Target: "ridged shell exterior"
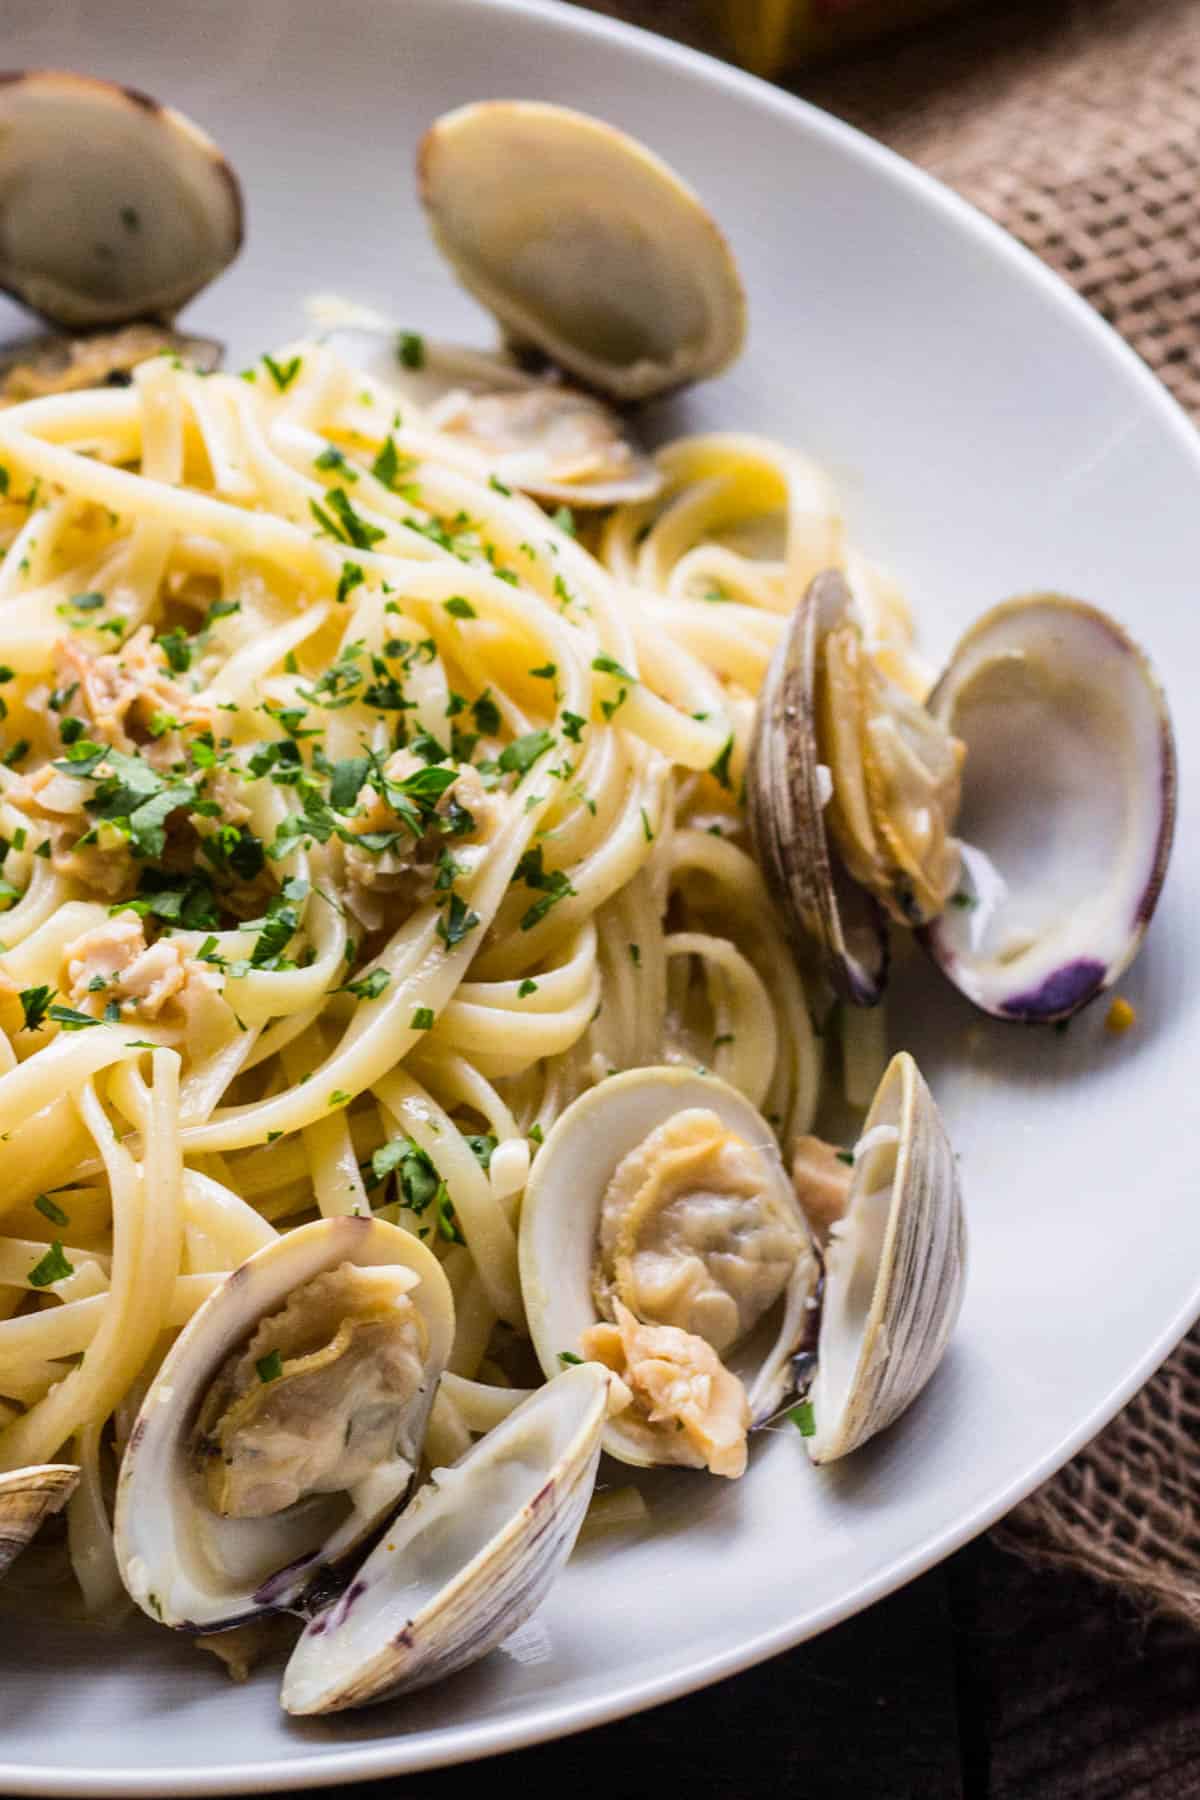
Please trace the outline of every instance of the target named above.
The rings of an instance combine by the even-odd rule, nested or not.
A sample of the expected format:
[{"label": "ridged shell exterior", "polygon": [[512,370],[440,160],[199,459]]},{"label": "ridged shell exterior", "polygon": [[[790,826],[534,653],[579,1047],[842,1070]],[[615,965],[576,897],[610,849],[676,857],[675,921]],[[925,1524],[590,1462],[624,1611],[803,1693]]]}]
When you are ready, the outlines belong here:
[{"label": "ridged shell exterior", "polygon": [[886,982],[889,945],[883,915],[876,902],[844,873],[826,832],[815,709],[815,681],[818,634],[840,620],[853,600],[842,574],[831,569],[816,576],[793,614],[789,628],[773,655],[758,703],[747,771],[747,799],[755,852],[802,954],[815,943],[828,978],[838,994],[855,1005],[868,1006],[879,1002]]},{"label": "ridged shell exterior", "polygon": [[497,318],[516,344],[536,347],[586,385],[623,402],[641,400],[718,373],[739,354],[745,332],[745,297],[737,267],[722,233],[693,190],[645,146],[601,120],[562,107],[531,101],[490,101],[462,107],[438,119],[423,138],[418,155],[419,189],[435,239],[463,284]]},{"label": "ridged shell exterior", "polygon": [[[448,1283],[436,1258],[411,1234],[380,1220],[347,1216],[319,1220],[289,1232],[253,1255],[211,1294],[174,1343],[150,1389],[134,1427],[119,1475],[114,1542],[123,1581],[134,1600],[155,1620],[183,1630],[222,1630],[266,1612],[302,1609],[308,1597],[349,1562],[373,1530],[402,1503],[403,1495],[378,1512],[354,1513],[329,1534],[291,1544],[275,1566],[254,1578],[231,1576],[218,1588],[210,1564],[218,1552],[221,1532],[249,1541],[248,1526],[267,1544],[280,1527],[276,1518],[221,1521],[201,1503],[189,1465],[189,1445],[204,1394],[228,1356],[246,1340],[261,1319],[281,1309],[291,1291],[345,1261],[365,1267],[405,1266],[420,1276],[411,1296],[422,1312],[428,1334],[424,1384],[406,1423],[415,1463],[437,1385],[449,1357],[454,1331],[454,1305]],[[311,1533],[327,1515],[315,1513]]]},{"label": "ridged shell exterior", "polygon": [[[888,1066],[863,1127],[863,1141],[879,1126],[896,1126],[899,1144],[882,1247],[853,1374],[843,1406],[829,1417],[821,1369],[828,1352],[827,1329],[839,1276],[837,1256],[826,1246],[825,1309],[817,1347],[817,1372],[810,1393],[816,1431],[806,1442],[814,1463],[826,1463],[851,1452],[893,1422],[916,1398],[940,1362],[962,1304],[966,1271],[966,1230],[956,1161],[937,1106],[911,1055],[899,1052]],[[855,1203],[862,1200],[871,1167],[870,1151],[856,1158],[851,1200],[840,1235],[855,1231]]]},{"label": "ridged shell exterior", "polygon": [[[768,1162],[780,1200],[792,1211],[806,1245],[812,1241],[769,1125],[737,1090],[715,1077],[676,1065],[629,1070],[606,1079],[573,1102],[556,1122],[537,1155],[523,1201],[519,1245],[521,1279],[531,1337],[543,1370],[550,1377],[560,1368],[560,1352],[577,1353],[582,1333],[598,1320],[591,1279],[603,1196],[619,1162],[651,1132],[688,1107],[712,1109],[727,1128],[760,1151]],[[751,1399],[754,1424],[769,1416],[780,1405],[791,1374],[787,1351],[799,1348],[808,1320],[803,1294],[796,1297],[796,1345],[766,1345],[757,1331],[725,1360],[742,1379]],[[625,1432],[619,1414],[605,1429],[604,1450],[618,1460],[641,1467],[654,1465],[641,1440]],[[819,1268],[810,1248],[798,1268],[797,1283],[814,1292]]]},{"label": "ridged shell exterior", "polygon": [[60,1510],[70,1498],[78,1483],[80,1471],[75,1465],[40,1465],[0,1475],[0,1575],[4,1574],[15,1559],[28,1545],[47,1518]]},{"label": "ridged shell exterior", "polygon": [[[4,185],[0,186],[0,286],[50,321],[68,330],[117,325],[140,319],[167,319],[234,260],[242,242],[243,216],[239,182],[217,145],[190,119],[141,92],[93,77],[57,70],[0,72],[0,140],[4,146]],[[79,254],[76,269],[63,267],[69,253]],[[151,203],[162,208],[159,221],[149,217]]]},{"label": "ridged shell exterior", "polygon": [[[283,1708],[294,1714],[324,1713],[374,1703],[433,1683],[477,1661],[519,1627],[540,1604],[572,1550],[592,1495],[607,1404],[608,1375],[596,1363],[566,1370],[525,1401],[449,1470],[436,1473],[368,1558],[341,1599],[309,1623],[284,1673]],[[450,1509],[462,1509],[460,1561],[410,1615],[414,1545]],[[506,1464],[518,1469],[525,1490],[516,1505],[498,1476]],[[487,1519],[489,1496],[499,1488],[507,1494]],[[470,1526],[477,1519],[480,1528],[473,1543]]]},{"label": "ridged shell exterior", "polygon": [[[1066,1019],[1119,979],[1138,951],[1161,892],[1174,836],[1177,776],[1174,737],[1165,697],[1145,654],[1114,620],[1094,606],[1055,594],[1034,594],[994,607],[966,632],[929,699],[929,711],[967,744],[960,828],[968,878],[973,848],[988,853],[995,846],[974,829],[980,822],[1006,844],[996,870],[1003,888],[993,910],[989,897],[947,912],[920,935],[938,967],[969,1001],[994,1017],[1040,1024]],[[1036,847],[1039,887],[1057,905],[1019,952],[997,941],[1010,892],[1020,932],[1026,933],[1032,904],[1029,861],[1018,863],[1027,884],[1003,883],[1014,844]],[[1002,684],[980,712],[972,713],[969,699],[989,680]],[[1097,823],[1087,803],[1100,794],[1121,813]],[[1001,720],[1000,736],[985,743],[982,733]],[[1035,765],[1022,773],[1022,754]]]}]

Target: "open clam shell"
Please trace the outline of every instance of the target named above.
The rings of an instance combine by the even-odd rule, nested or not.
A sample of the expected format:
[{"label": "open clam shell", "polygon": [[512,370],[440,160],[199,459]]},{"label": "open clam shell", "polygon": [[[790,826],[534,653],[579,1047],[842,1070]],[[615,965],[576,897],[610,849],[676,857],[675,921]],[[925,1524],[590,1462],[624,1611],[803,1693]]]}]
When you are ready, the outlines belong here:
[{"label": "open clam shell", "polygon": [[40,1465],[0,1475],[0,1576],[31,1541],[47,1518],[62,1509],[78,1485],[80,1471],[75,1465]]},{"label": "open clam shell", "polygon": [[323,340],[374,381],[399,405],[411,400],[426,411],[430,426],[461,446],[481,474],[547,503],[588,509],[653,499],[664,482],[654,460],[632,444],[622,420],[600,399],[546,375],[530,375],[504,352],[482,352],[424,339],[414,351],[411,339],[392,331],[355,325],[330,330]]},{"label": "open clam shell", "polygon": [[[615,1221],[604,1212],[618,1170],[637,1153],[677,1150],[654,1139],[665,1127],[689,1118],[714,1118],[740,1166],[711,1161],[679,1162],[685,1178],[664,1190],[666,1210],[654,1215],[653,1161],[638,1173],[628,1216],[631,1230],[619,1226],[617,1254],[647,1257],[639,1266],[664,1303],[653,1311],[646,1305],[637,1317],[648,1326],[679,1322],[681,1290],[704,1296],[690,1311],[690,1330],[744,1386],[747,1426],[773,1414],[791,1385],[791,1356],[805,1343],[813,1320],[818,1265],[808,1229],[769,1125],[738,1091],[714,1077],[675,1065],[631,1070],[608,1078],[566,1108],[537,1155],[523,1202],[519,1248],[522,1286],[533,1345],[547,1376],[561,1368],[561,1357],[587,1353],[589,1332],[612,1315],[598,1298],[597,1272],[602,1240]],[[698,1468],[682,1429],[650,1430],[633,1408],[612,1418],[603,1437],[607,1453],[634,1466],[683,1463]],[[777,1293],[747,1331],[741,1324],[741,1306],[768,1264],[775,1264]],[[740,1321],[729,1328],[729,1301],[737,1298]],[[636,1290],[649,1300],[651,1290],[640,1282]]]},{"label": "open clam shell", "polygon": [[609,125],[564,107],[529,101],[490,101],[465,106],[439,118],[423,138],[417,159],[420,192],[435,239],[465,287],[490,310],[516,344],[536,347],[589,387],[623,402],[643,399],[715,374],[737,357],[745,331],[745,296],[734,259],[716,223],[691,188],[645,146]]},{"label": "open clam shell", "polygon": [[0,73],[0,286],[60,327],[76,330],[149,318],[167,319],[232,261],[242,241],[242,205],[238,180],[217,146],[189,119],[138,91],[93,77],[53,70]]},{"label": "open clam shell", "polygon": [[838,994],[858,1006],[878,1003],[886,983],[889,941],[883,915],[876,901],[846,875],[826,830],[825,813],[832,791],[832,777],[819,752],[816,711],[816,662],[820,634],[842,619],[853,600],[842,574],[832,569],[817,575],[794,612],[788,629],[772,657],[758,703],[747,774],[749,816],[757,857],[801,949],[815,943],[828,978]]},{"label": "open clam shell", "polygon": [[1047,593],[1001,604],[978,621],[960,642],[929,701],[930,712],[967,744],[959,834],[963,844],[960,892],[924,935],[927,947],[944,974],[973,1004],[998,1017],[1036,1022],[1064,1019],[1118,979],[1138,950],[1161,891],[1173,839],[1177,761],[1166,700],[1144,654],[1114,621],[1091,605]]},{"label": "open clam shell", "polygon": [[128,385],[137,365],[158,354],[170,354],[200,372],[209,373],[220,365],[222,346],[214,340],[184,335],[154,324],[139,323],[108,331],[93,332],[83,336],[46,335],[0,348],[0,405],[15,404],[49,395],[100,386]]},{"label": "open clam shell", "polygon": [[574,1545],[591,1497],[600,1450],[610,1377],[597,1364],[584,1364],[561,1373],[531,1396],[451,1467],[438,1470],[387,1532],[340,1599],[309,1622],[285,1669],[281,1704],[292,1714],[324,1713],[374,1702],[430,1684],[478,1660],[520,1626],[541,1602]]},{"label": "open clam shell", "polygon": [[826,1463],[853,1451],[900,1416],[925,1386],[941,1358],[960,1309],[965,1283],[966,1253],[965,1225],[955,1158],[934,1100],[911,1055],[900,1053],[893,1058],[876,1093],[855,1151],[850,1199],[843,1219],[832,1227],[825,1249],[825,1283],[815,1373],[809,1393],[815,1431],[806,1441],[813,1462]]},{"label": "open clam shell", "polygon": [[[455,1312],[449,1286],[437,1260],[413,1235],[380,1220],[340,1216],[302,1226],[261,1249],[222,1283],[179,1335],[148,1392],[120,1469],[115,1522],[115,1554],[131,1597],[151,1616],[179,1629],[221,1630],[264,1612],[304,1608],[347,1564],[374,1530],[404,1502],[418,1460],[429,1410],[452,1344]],[[315,1343],[344,1344],[350,1308],[336,1293],[318,1322],[317,1281],[342,1277],[346,1268],[377,1273],[381,1298],[370,1318],[420,1315],[409,1386],[379,1391],[370,1362],[347,1365],[357,1386],[331,1394],[313,1381],[318,1359],[302,1342],[283,1355],[263,1349],[289,1307],[302,1327],[307,1306],[314,1308]],[[212,1479],[234,1479],[240,1458],[256,1483],[306,1469],[315,1437],[336,1426],[335,1457],[383,1431],[382,1451],[341,1488],[336,1461],[317,1486],[298,1484],[298,1498],[277,1506],[277,1495],[240,1498],[235,1512],[218,1510]],[[229,1389],[226,1418],[247,1418],[236,1449],[213,1423],[213,1400],[249,1353],[245,1387]],[[292,1417],[267,1410],[291,1381]]]}]

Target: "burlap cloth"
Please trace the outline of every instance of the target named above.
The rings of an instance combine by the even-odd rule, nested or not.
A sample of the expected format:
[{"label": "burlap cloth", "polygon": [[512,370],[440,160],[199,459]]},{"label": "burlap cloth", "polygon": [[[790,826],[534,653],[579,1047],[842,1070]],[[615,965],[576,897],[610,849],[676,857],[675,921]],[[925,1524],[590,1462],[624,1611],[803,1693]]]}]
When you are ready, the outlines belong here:
[{"label": "burlap cloth", "polygon": [[[1129,340],[1193,416],[1200,416],[1200,0],[1025,0],[1024,4],[981,5],[831,66],[785,75],[784,85],[841,115],[934,172],[1006,226],[1070,281]],[[995,1529],[998,1541],[1033,1561],[1078,1569],[1115,1584],[1144,1607],[1200,1625],[1200,1331],[1198,1326],[1110,1427]],[[594,0],[594,7],[714,51],[723,48],[705,7],[694,0]]]}]

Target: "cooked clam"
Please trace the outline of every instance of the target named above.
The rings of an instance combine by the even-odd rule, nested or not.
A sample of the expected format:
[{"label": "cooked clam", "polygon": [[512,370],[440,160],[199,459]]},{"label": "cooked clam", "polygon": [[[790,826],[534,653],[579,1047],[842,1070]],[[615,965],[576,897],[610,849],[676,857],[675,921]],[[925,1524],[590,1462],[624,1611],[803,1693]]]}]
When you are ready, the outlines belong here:
[{"label": "cooked clam", "polygon": [[566,108],[526,100],[469,104],[438,119],[423,138],[418,159],[420,193],[436,240],[465,287],[491,311],[515,345],[534,347],[585,384],[621,402],[640,400],[716,374],[736,358],[745,334],[745,297],[736,264],[719,228],[693,191],[650,150],[608,124]]},{"label": "cooked clam", "polygon": [[930,927],[925,940],[939,967],[966,997],[989,1014],[1011,1019],[1049,1021],[1066,1018],[1119,978],[1138,950],[1164,881],[1174,828],[1176,771],[1173,735],[1165,698],[1144,654],[1114,621],[1089,604],[1041,593],[1001,605],[977,622],[961,641],[929,701],[931,715],[967,745],[961,817],[962,873],[952,904]]},{"label": "cooked clam", "polygon": [[531,1336],[544,1371],[556,1373],[563,1355],[591,1357],[608,1365],[630,1389],[631,1403],[606,1429],[605,1449],[633,1465],[677,1464],[737,1477],[745,1470],[747,1429],[776,1410],[791,1381],[791,1356],[804,1342],[812,1322],[818,1260],[770,1127],[740,1093],[718,1079],[675,1066],[631,1070],[608,1079],[576,1100],[555,1124],[536,1158],[521,1213],[520,1266]]},{"label": "cooked clam", "polygon": [[143,94],[97,78],[51,69],[10,74],[0,81],[0,136],[4,149],[0,178],[0,286],[61,328],[75,330],[152,318],[166,320],[233,260],[242,240],[242,206],[238,179],[216,145],[189,119]]},{"label": "cooked clam", "polygon": [[896,1419],[924,1388],[941,1358],[960,1309],[965,1281],[965,1226],[955,1158],[936,1105],[911,1055],[895,1055],[878,1089],[853,1154],[853,1169],[844,1216],[831,1225],[824,1250],[825,1276],[815,1373],[809,1392],[814,1431],[805,1441],[814,1463],[827,1463],[857,1448]]},{"label": "cooked clam", "polygon": [[478,1660],[521,1625],[539,1605],[574,1545],[593,1490],[610,1380],[595,1363],[561,1372],[521,1404],[450,1468],[438,1469],[384,1536],[341,1597],[307,1624],[282,1680],[282,1705],[292,1714],[323,1713],[374,1702],[430,1684]]},{"label": "cooked clam", "polygon": [[412,1235],[380,1220],[340,1216],[302,1226],[262,1249],[226,1279],[181,1333],[154,1380],[135,1425],[120,1473],[115,1522],[116,1551],[122,1577],[134,1600],[152,1616],[181,1629],[220,1630],[261,1612],[301,1607],[360,1550],[367,1536],[403,1504],[418,1463],[428,1412],[451,1347],[455,1316],[449,1286],[436,1258]]},{"label": "cooked clam", "polygon": [[913,926],[938,915],[956,888],[958,849],[950,834],[958,807],[962,748],[951,734],[878,670],[864,645],[849,586],[837,571],[818,574],[803,598],[771,662],[759,701],[747,778],[749,813],[757,854],[798,935],[818,945],[830,980],[839,994],[857,1004],[873,1005],[882,994],[887,966],[886,915]]},{"label": "cooked clam", "polygon": [[20,1553],[26,1548],[47,1518],[60,1510],[70,1498],[79,1481],[79,1469],[73,1465],[45,1465],[17,1470],[0,1476],[0,1576],[4,1573]]},{"label": "cooked clam", "polygon": [[207,374],[219,365],[223,347],[214,340],[183,335],[165,327],[143,323],[78,336],[46,335],[0,349],[0,405],[14,404],[48,395],[99,386],[126,385],[139,364],[158,354],[174,355],[191,367]]},{"label": "cooked clam", "polygon": [[653,498],[663,484],[657,465],[631,442],[619,417],[600,400],[547,375],[529,375],[507,354],[472,351],[423,339],[419,353],[409,348],[407,363],[400,351],[413,340],[389,331],[351,325],[329,332],[325,339],[343,358],[373,378],[396,401],[414,400],[426,409],[430,426],[471,453],[479,472],[543,501],[580,508],[603,507]]}]

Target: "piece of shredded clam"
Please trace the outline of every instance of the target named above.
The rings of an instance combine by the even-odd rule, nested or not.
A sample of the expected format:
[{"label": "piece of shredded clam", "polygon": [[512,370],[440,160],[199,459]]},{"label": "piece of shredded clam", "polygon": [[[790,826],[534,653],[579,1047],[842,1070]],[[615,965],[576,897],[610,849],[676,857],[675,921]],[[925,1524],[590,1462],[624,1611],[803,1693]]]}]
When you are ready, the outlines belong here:
[{"label": "piece of shredded clam", "polygon": [[964,746],[879,670],[865,648],[858,625],[848,621],[825,634],[818,658],[815,699],[821,758],[832,770],[833,792],[824,816],[848,874],[872,893],[896,921],[915,926],[941,915],[958,884],[959,848],[951,835],[960,805]]},{"label": "piece of shredded clam", "polygon": [[580,1345],[585,1356],[602,1362],[619,1376],[631,1392],[634,1409],[653,1427],[658,1427],[665,1441],[664,1460],[707,1469],[714,1474],[735,1478],[745,1473],[750,1412],[743,1385],[702,1338],[674,1327],[643,1325],[618,1301],[615,1306],[615,1323],[598,1323],[584,1332]]},{"label": "piece of shredded clam", "polygon": [[407,1466],[396,1450],[401,1417],[421,1385],[427,1337],[422,1315],[397,1278],[407,1272],[342,1264],[295,1289],[281,1310],[262,1320],[244,1347],[229,1358],[206,1395],[197,1425],[196,1456],[212,1509],[226,1517],[263,1517],[277,1513],[310,1495],[348,1490],[395,1462],[402,1482]]},{"label": "piece of shredded clam", "polygon": [[853,1155],[815,1136],[804,1135],[797,1138],[794,1146],[792,1168],[793,1181],[799,1203],[818,1241],[823,1244],[827,1240],[831,1227],[844,1216],[849,1200],[853,1177],[852,1173]]}]

